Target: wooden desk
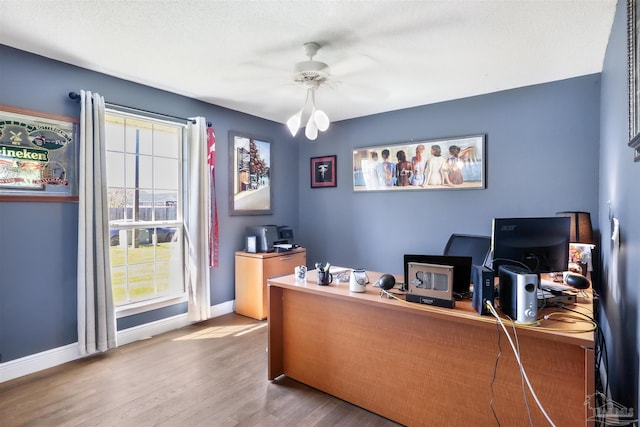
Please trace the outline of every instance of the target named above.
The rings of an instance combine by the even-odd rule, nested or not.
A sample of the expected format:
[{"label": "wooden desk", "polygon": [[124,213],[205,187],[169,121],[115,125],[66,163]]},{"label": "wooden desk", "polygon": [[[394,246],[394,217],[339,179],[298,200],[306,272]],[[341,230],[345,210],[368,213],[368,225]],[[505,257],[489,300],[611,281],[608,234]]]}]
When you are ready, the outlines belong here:
[{"label": "wooden desk", "polygon": [[[467,302],[458,302],[455,309],[422,306],[379,296],[379,289],[367,285],[366,293],[350,293],[346,282],[324,286],[315,284],[316,271],[309,271],[307,284],[296,284],[293,275],[269,279],[268,379],[273,380],[282,374],[402,424],[410,426],[437,425],[497,425],[490,404],[496,359],[501,351],[493,386],[493,406],[502,426],[528,426],[529,422],[524,401],[522,380],[514,355],[502,330],[498,333],[495,318],[477,314]],[[533,387],[546,411],[557,426],[582,426],[587,424],[586,398],[594,392],[593,332],[574,333],[517,327],[522,362]],[[527,397],[534,425],[548,425],[528,390]],[[589,325],[544,320],[542,327],[586,329]],[[380,273],[367,272],[373,284]],[[581,304],[578,309],[590,314],[587,304]]]}]

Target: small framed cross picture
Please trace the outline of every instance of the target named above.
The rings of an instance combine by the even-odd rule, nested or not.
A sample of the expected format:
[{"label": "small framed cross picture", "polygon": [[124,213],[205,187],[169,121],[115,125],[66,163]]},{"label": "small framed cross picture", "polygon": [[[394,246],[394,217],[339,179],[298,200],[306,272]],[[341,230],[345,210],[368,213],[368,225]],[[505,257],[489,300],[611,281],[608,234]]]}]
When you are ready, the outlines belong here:
[{"label": "small framed cross picture", "polygon": [[337,187],[336,168],[337,155],[330,155],[332,156],[316,157],[311,158],[310,166],[311,184],[311,188],[332,187]]}]

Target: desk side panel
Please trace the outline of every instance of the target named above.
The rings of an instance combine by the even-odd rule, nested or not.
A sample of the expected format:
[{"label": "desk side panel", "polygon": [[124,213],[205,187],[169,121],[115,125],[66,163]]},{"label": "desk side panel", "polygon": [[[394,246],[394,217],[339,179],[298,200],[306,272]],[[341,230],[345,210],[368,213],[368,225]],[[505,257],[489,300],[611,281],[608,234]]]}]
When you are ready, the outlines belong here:
[{"label": "desk side panel", "polygon": [[268,302],[269,306],[268,327],[268,379],[273,380],[284,373],[283,362],[283,338],[282,340],[283,325],[282,306],[283,288],[268,286]]},{"label": "desk side panel", "polygon": [[590,397],[595,395],[595,367],[594,350],[590,348],[585,350],[585,369],[587,373],[585,380],[586,393],[587,397],[585,400],[584,411],[585,409],[585,417],[588,421],[587,426],[591,427],[595,426],[594,409],[589,405]]},{"label": "desk side panel", "polygon": [[263,287],[266,286],[266,277],[263,270],[264,258],[247,256],[243,253],[236,253],[235,260],[235,309],[236,313],[256,319],[263,320],[267,314],[263,309]]},{"label": "desk side panel", "polygon": [[280,253],[280,256],[265,258],[263,265],[263,275],[264,281],[260,290],[262,296],[260,299],[262,305],[260,309],[262,320],[268,316],[268,298],[267,294],[268,290],[268,278],[289,274],[293,274],[294,270],[297,265],[306,265],[306,251],[300,251],[296,252],[288,252]]}]

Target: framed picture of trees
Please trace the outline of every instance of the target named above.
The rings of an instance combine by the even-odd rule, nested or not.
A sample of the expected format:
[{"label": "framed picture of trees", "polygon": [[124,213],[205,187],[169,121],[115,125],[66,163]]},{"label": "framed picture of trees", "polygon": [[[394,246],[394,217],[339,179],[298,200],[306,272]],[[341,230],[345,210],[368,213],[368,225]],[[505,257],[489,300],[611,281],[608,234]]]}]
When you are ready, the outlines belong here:
[{"label": "framed picture of trees", "polygon": [[272,214],[272,206],[273,194],[271,182],[271,142],[263,138],[247,135],[232,131],[229,135],[230,146],[229,209],[230,215],[259,215]]}]

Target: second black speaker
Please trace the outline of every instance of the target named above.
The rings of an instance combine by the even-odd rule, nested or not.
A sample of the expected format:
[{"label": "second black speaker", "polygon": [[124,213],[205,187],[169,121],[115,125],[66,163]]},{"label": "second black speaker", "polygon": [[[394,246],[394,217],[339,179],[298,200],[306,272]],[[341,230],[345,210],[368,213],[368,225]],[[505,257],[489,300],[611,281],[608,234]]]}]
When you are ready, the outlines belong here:
[{"label": "second black speaker", "polygon": [[473,290],[472,303],[473,308],[481,315],[490,314],[484,302],[487,301],[494,305],[495,297],[494,274],[492,269],[479,265],[473,265],[472,268]]}]

